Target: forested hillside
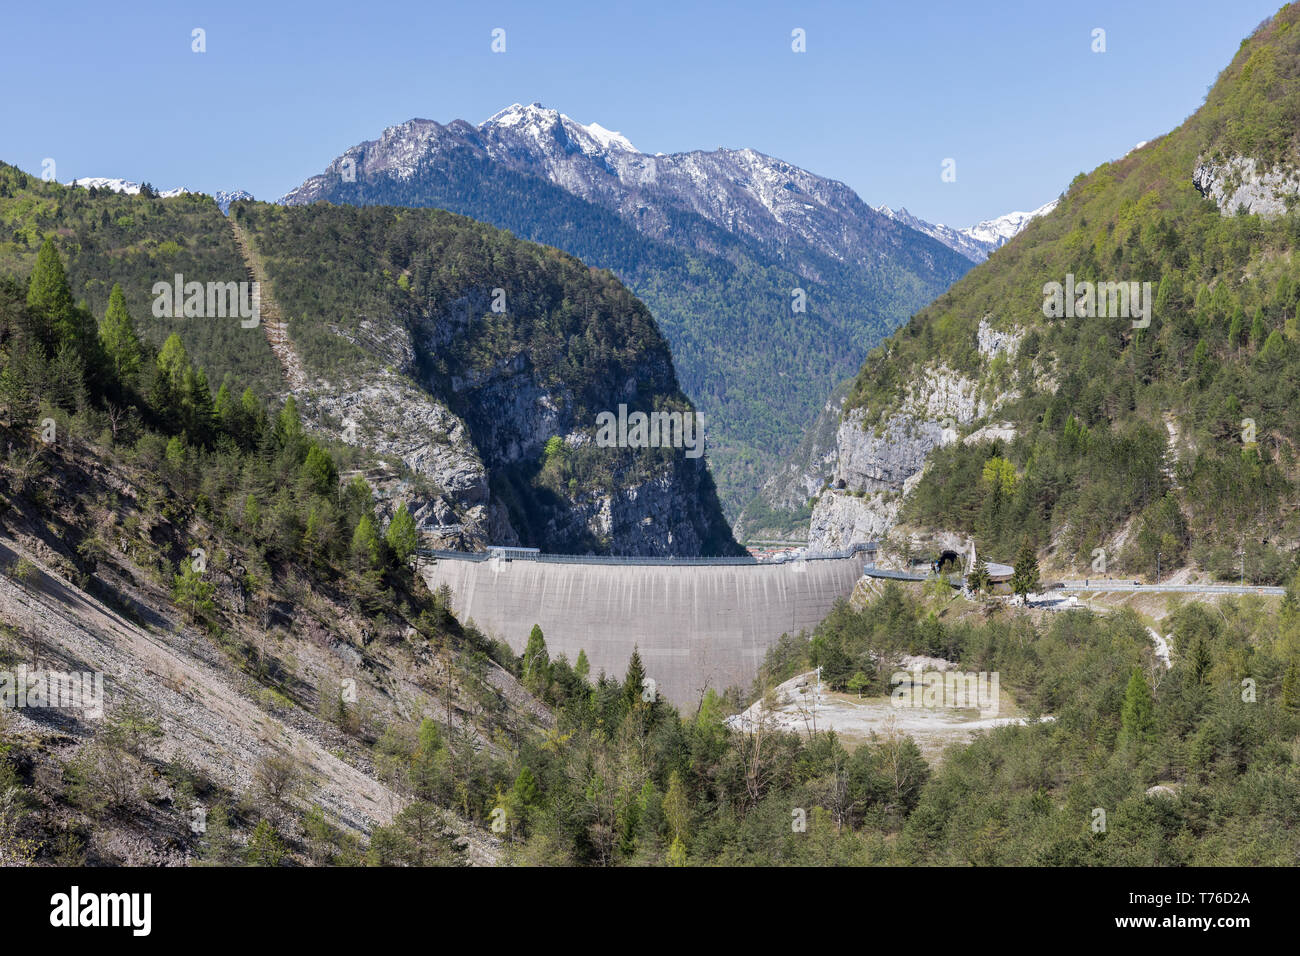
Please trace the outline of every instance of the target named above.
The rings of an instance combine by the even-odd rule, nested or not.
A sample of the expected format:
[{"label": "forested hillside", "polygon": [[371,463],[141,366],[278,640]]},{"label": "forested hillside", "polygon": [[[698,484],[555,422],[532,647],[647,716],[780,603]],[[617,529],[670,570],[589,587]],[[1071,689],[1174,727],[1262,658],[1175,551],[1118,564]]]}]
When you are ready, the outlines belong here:
[{"label": "forested hillside", "polygon": [[[142,337],[117,283],[100,317],[75,304],[55,244],[43,242],[30,277],[0,278],[0,427],[8,450],[0,467],[0,664],[5,672],[94,671],[104,675],[103,718],[36,703],[0,710],[0,861],[110,864],[217,863],[433,862],[491,858],[491,840],[473,831],[488,780],[474,753],[487,747],[501,719],[532,721],[536,715],[512,710],[505,695],[524,696],[487,655],[501,652],[478,634],[464,631],[408,565],[417,543],[414,520],[401,504],[385,528],[364,477],[340,478],[354,451],[305,434],[292,397],[274,405],[229,378],[214,396],[176,333],[159,349]],[[412,790],[406,772],[418,748],[431,761],[436,747],[458,752],[462,816],[431,804],[429,792]],[[446,735],[411,722],[411,705],[445,713]]]},{"label": "forested hillside", "polygon": [[[1300,11],[1289,5],[1245,41],[1198,111],[1177,129],[1073,181],[1055,211],[1036,220],[875,351],[865,364],[845,407],[868,430],[882,427],[912,388],[926,388],[937,372],[968,389],[968,406],[946,408],[964,435],[983,423],[1005,421],[1015,426],[1015,440],[951,444],[932,452],[927,473],[903,505],[903,521],[971,533],[984,550],[1010,557],[1025,537],[1066,567],[1086,569],[1098,547],[1108,549],[1111,567],[1143,575],[1191,564],[1228,578],[1244,572],[1248,580],[1278,582],[1293,568],[1300,530],[1295,518],[1300,492],[1296,439],[1300,429],[1300,224],[1289,179],[1300,162],[1296,119],[1300,114]],[[1129,317],[1046,317],[1046,284],[1076,283],[1149,282],[1154,307],[1148,328]],[[996,348],[982,327],[1005,336]]]},{"label": "forested hillside", "polygon": [[228,372],[264,396],[281,389],[281,372],[263,334],[244,328],[236,322],[207,322],[154,316],[152,288],[157,281],[171,282],[177,273],[202,282],[244,280],[246,272],[224,217],[211,197],[189,193],[166,200],[50,184],[0,161],[0,274],[29,275],[45,237],[53,234],[66,262],[69,289],[74,301],[85,305],[95,317],[104,314],[113,285],[119,285],[140,334],[159,348],[172,333],[182,333],[188,352],[213,380],[214,388]]},{"label": "forested hillside", "polygon": [[[0,165],[0,267],[22,276],[33,268],[40,243],[48,237],[67,263],[69,293],[76,306],[102,317],[115,283],[142,339],[159,347],[175,333],[213,394],[227,380],[264,398],[294,393],[305,427],[365,451],[356,459],[391,475],[383,496],[395,490],[435,544],[474,550],[489,542],[522,543],[555,551],[668,554],[737,553],[708,470],[708,458],[669,448],[597,448],[596,415],[626,404],[631,410],[689,412],[692,407],[679,389],[668,346],[647,309],[609,273],[593,270],[567,255],[441,210],[290,208],[243,202],[233,206],[240,237],[210,197],[188,194],[170,198],[63,187]],[[155,285],[244,283],[257,268],[266,321],[217,316],[159,317]],[[288,379],[268,340],[272,308],[282,313],[288,329],[279,346],[299,374]]]},{"label": "forested hillside", "polygon": [[[526,243],[496,228],[439,210],[317,205],[293,209],[260,203],[236,203],[231,214],[254,237],[299,354],[318,379],[339,384],[368,366],[386,366],[411,378],[466,423],[472,444],[488,469],[491,486],[522,542],[570,554],[653,547],[652,553],[735,553],[737,549],[719,505],[706,457],[687,457],[683,448],[605,448],[594,444],[597,416],[625,404],[632,410],[693,413],[679,388],[668,346],[647,309],[609,272],[589,267],[559,250]],[[621,496],[636,488],[656,489],[662,500],[643,495],[642,509],[654,502],[651,515]],[[599,526],[595,510],[613,498],[612,525]],[[632,527],[651,516],[645,531]]]}]

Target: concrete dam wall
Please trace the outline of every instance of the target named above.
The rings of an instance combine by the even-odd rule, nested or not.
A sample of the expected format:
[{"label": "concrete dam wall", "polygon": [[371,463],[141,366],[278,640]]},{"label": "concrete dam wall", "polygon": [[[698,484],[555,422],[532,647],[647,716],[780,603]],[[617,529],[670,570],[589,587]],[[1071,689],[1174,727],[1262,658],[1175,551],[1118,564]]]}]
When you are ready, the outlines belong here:
[{"label": "concrete dam wall", "polygon": [[472,560],[442,557],[420,569],[431,589],[449,585],[457,617],[508,643],[517,654],[523,651],[533,624],[541,626],[552,659],[564,652],[571,663],[585,649],[594,679],[603,670],[622,679],[634,646],[638,647],[649,678],[654,680],[657,691],[676,704],[692,708],[709,686],[720,691],[734,684],[748,690],[768,649],[781,635],[815,627],[839,598],[848,598],[871,556],[861,551],[850,556],[776,564],[680,564],[553,563],[525,560]]}]

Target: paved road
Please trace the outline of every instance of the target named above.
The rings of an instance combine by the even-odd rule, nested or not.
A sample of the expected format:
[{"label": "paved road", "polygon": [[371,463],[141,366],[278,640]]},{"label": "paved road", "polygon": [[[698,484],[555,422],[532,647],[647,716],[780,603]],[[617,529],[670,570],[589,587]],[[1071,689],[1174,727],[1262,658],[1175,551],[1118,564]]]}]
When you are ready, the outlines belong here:
[{"label": "paved road", "polygon": [[[1099,580],[1086,579],[1061,582],[1048,588],[1046,592],[1061,591],[1096,593],[1125,592],[1140,593],[1146,592],[1214,594],[1251,594],[1280,596],[1286,593],[1283,587],[1255,585],[1196,585],[1142,584],[1133,580],[1119,580],[1113,579]],[[927,580],[933,575],[881,569],[869,564],[864,570],[866,576],[896,580],[917,581]],[[948,580],[955,586],[961,586],[961,575],[949,575]]]},{"label": "paved road", "polygon": [[1106,580],[1108,581],[1077,580],[1062,582],[1058,590],[1091,592],[1095,593],[1110,592],[1151,592],[1176,593],[1285,595],[1285,588],[1280,587],[1255,585],[1173,585],[1163,584],[1159,585],[1143,584],[1131,581]]}]

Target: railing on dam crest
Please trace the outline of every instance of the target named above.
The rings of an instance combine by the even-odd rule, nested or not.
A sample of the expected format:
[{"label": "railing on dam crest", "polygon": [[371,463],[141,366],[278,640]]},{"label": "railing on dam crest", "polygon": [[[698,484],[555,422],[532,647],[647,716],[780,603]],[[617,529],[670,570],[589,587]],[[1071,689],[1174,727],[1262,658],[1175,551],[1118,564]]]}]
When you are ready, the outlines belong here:
[{"label": "railing on dam crest", "polygon": [[[782,564],[792,564],[803,561],[842,560],[864,552],[873,553],[877,551],[877,542],[857,543],[848,549],[805,556],[784,561],[761,561],[751,556],[737,557],[620,556],[606,555],[573,555],[544,553],[533,551],[529,553],[514,553],[526,549],[512,549],[505,557],[509,560],[562,564],[636,565],[651,566],[772,566]],[[426,558],[481,562],[490,560],[494,555],[489,552],[468,552],[434,549],[420,549],[417,554]]]}]

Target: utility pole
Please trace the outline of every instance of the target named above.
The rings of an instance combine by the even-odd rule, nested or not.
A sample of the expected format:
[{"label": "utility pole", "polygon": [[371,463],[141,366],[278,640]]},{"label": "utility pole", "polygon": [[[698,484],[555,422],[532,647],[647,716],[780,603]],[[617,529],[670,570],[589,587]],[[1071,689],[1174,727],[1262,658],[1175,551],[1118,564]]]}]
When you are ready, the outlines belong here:
[{"label": "utility pole", "polygon": [[1157,550],[1157,580],[1156,582],[1159,586],[1161,577],[1161,552]]}]

